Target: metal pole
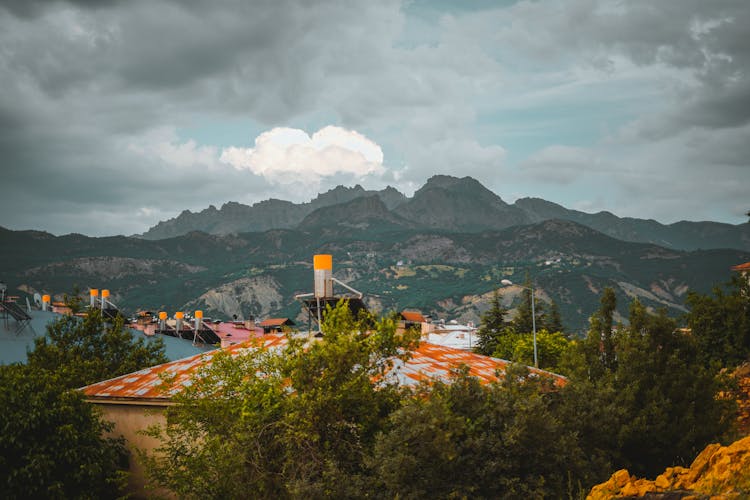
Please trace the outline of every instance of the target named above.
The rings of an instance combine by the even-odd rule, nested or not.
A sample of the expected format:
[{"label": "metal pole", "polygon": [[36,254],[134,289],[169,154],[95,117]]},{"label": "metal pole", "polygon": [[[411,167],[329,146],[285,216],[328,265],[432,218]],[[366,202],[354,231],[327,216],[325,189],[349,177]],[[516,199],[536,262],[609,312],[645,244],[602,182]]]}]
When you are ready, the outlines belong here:
[{"label": "metal pole", "polygon": [[535,304],[533,284],[530,288],[531,295],[532,317],[533,338],[534,360],[534,364],[535,368],[538,368],[537,342],[536,328],[535,319]]},{"label": "metal pole", "polygon": [[317,311],[318,329],[318,333],[322,333],[321,326],[322,321],[321,314],[320,297],[316,297],[317,307]]}]

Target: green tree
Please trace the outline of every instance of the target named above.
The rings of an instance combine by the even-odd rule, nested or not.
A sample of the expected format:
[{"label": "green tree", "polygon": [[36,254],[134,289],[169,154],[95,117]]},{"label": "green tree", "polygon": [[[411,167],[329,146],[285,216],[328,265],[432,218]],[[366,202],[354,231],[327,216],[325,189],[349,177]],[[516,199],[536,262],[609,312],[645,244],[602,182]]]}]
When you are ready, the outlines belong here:
[{"label": "green tree", "polygon": [[165,361],[162,342],[145,343],[141,340],[135,341],[130,331],[124,328],[121,319],[110,324],[103,321],[98,311],[93,310],[86,318],[65,315],[47,327],[47,336],[35,339],[35,349],[28,353],[28,364],[0,367],[0,408],[4,408],[4,422],[0,436],[0,468],[2,468],[4,495],[12,497],[85,498],[114,497],[123,482],[124,473],[117,469],[125,464],[123,442],[102,437],[112,429],[112,425],[102,421],[91,405],[85,402],[81,393],[72,389],[134,371]]},{"label": "green tree", "polygon": [[[521,301],[518,306],[512,322],[514,329],[519,333],[523,333],[532,332],[533,328],[532,313],[532,284],[529,276],[527,272],[521,295]],[[538,303],[534,301],[534,311],[537,319],[540,319],[541,313],[541,308],[537,308]]]},{"label": "green tree", "polygon": [[507,312],[502,306],[499,293],[495,290],[490,304],[490,308],[481,316],[480,322],[480,326],[477,332],[478,340],[476,351],[482,354],[488,355],[492,355],[498,347],[499,338],[507,334],[507,326],[505,323],[505,316]]},{"label": "green tree", "polygon": [[600,308],[592,321],[592,333],[599,336],[601,340],[601,350],[602,362],[605,367],[610,368],[614,366],[616,361],[615,354],[615,347],[613,338],[614,318],[614,314],[617,305],[616,296],[613,288],[607,286],[603,292],[600,302]]},{"label": "green tree", "polygon": [[74,285],[72,295],[65,294],[63,297],[63,303],[70,308],[71,312],[75,314],[82,312],[84,309],[84,302],[78,285]]},{"label": "green tree", "polygon": [[690,310],[686,317],[687,323],[698,344],[701,356],[706,363],[714,362],[726,367],[736,366],[750,359],[750,286],[744,277],[734,276],[732,280],[723,287],[714,287],[712,296],[690,292],[686,301]]},{"label": "green tree", "polygon": [[386,498],[561,498],[569,492],[569,477],[575,480],[580,477],[583,458],[574,433],[568,430],[555,415],[555,396],[543,379],[529,377],[526,367],[515,365],[509,369],[503,382],[484,387],[464,369],[458,371],[449,384],[434,381],[421,387],[404,406],[391,415],[387,431],[380,435],[370,459],[378,491]]},{"label": "green tree", "polygon": [[125,456],[122,440],[102,437],[111,429],[111,424],[104,423],[91,405],[85,402],[79,392],[67,389],[68,384],[52,373],[43,375],[36,370],[24,365],[0,366],[0,406],[3,410],[2,432],[0,432],[0,481],[3,498],[45,498],[115,498],[124,484],[125,475],[119,471]]},{"label": "green tree", "polygon": [[323,339],[315,342],[290,335],[282,351],[251,349],[235,358],[219,353],[211,364],[176,397],[176,404],[168,409],[167,425],[150,428],[149,433],[163,443],[154,453],[142,455],[155,483],[171,490],[181,498],[236,498],[246,496],[248,491],[261,498],[310,497],[355,497],[366,491],[368,476],[364,460],[387,416],[401,403],[401,388],[385,374],[394,360],[407,356],[416,338],[409,333],[399,337],[393,318],[375,320],[369,316],[353,317],[345,304],[328,311],[322,326]]},{"label": "green tree", "polygon": [[596,336],[597,330],[592,328],[587,341],[578,343],[567,360],[571,380],[564,390],[564,420],[575,426],[585,451],[600,474],[615,468],[627,467],[630,471],[639,475],[655,475],[669,465],[683,465],[708,443],[721,437],[729,428],[733,411],[733,402],[717,396],[728,388],[726,381],[715,368],[707,368],[702,361],[697,341],[676,328],[676,322],[663,311],[652,315],[636,300],[630,307],[630,327],[619,329],[613,340],[613,350],[617,363],[607,365],[602,357],[592,355],[590,339]]},{"label": "green tree", "polygon": [[[570,345],[570,341],[560,332],[550,332],[545,329],[537,331],[537,350],[539,367],[543,369],[555,372],[559,370],[559,365]],[[513,354],[511,359],[515,362],[527,365],[533,365],[533,333],[519,335],[513,346]]]},{"label": "green tree", "polygon": [[726,383],[715,369],[705,368],[695,339],[677,330],[675,321],[663,310],[655,315],[647,315],[645,322],[646,334],[631,330],[617,343],[618,367],[615,374],[615,383],[625,404],[631,411],[620,433],[620,448],[624,456],[633,463],[633,472],[655,474],[669,464],[686,465],[708,443],[718,438],[728,430],[733,412],[733,402],[718,398],[719,393],[727,389]]},{"label": "green tree", "polygon": [[564,328],[561,315],[557,303],[553,300],[545,307],[547,311],[544,315],[542,323],[543,323],[543,328],[550,332],[559,332],[564,333]]},{"label": "green tree", "polygon": [[122,317],[110,322],[104,321],[99,311],[94,309],[84,318],[73,316],[64,316],[47,326],[47,336],[35,338],[34,350],[28,353],[28,365],[35,370],[57,373],[61,381],[71,388],[78,388],[89,384],[132,372],[167,361],[164,351],[164,345],[161,339],[146,341],[142,338],[136,339],[131,331],[124,327]]},{"label": "green tree", "polygon": [[613,326],[614,322],[614,313],[616,309],[616,296],[612,288],[606,287],[600,299],[600,308],[590,317],[590,328],[584,341],[579,344],[583,362],[579,364],[568,367],[569,371],[579,368],[585,368],[586,376],[593,380],[602,376],[605,372],[613,370],[616,365],[616,361]]}]

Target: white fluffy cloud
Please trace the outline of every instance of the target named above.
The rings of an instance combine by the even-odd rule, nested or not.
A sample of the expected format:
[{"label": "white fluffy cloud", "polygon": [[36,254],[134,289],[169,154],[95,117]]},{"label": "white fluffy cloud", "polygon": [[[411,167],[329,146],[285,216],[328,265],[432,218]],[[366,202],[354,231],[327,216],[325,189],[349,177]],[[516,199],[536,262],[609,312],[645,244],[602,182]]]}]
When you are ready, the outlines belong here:
[{"label": "white fluffy cloud", "polygon": [[380,176],[386,171],[383,165],[383,153],[379,145],[358,132],[333,126],[328,126],[310,135],[300,129],[288,128],[277,128],[264,132],[257,137],[253,148],[230,147],[223,150],[220,160],[240,170],[246,169],[274,184],[293,184],[302,183],[319,186],[324,178],[343,176],[360,179],[370,176]]}]

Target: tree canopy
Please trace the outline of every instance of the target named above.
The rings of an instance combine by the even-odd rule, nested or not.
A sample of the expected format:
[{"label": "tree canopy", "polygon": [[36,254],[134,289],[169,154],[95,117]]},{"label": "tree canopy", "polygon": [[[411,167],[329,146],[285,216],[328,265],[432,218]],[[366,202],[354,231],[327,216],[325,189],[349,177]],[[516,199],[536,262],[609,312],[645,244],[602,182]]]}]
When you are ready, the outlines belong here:
[{"label": "tree canopy", "polygon": [[668,317],[664,310],[652,315],[636,300],[631,303],[628,327],[621,326],[610,331],[612,357],[607,356],[602,327],[607,324],[606,316],[615,306],[607,297],[596,316],[605,320],[593,321],[587,339],[577,344],[562,366],[572,379],[563,392],[567,414],[565,418],[578,424],[583,446],[594,463],[620,468],[625,467],[639,475],[655,475],[667,465],[683,465],[708,443],[721,437],[730,427],[734,408],[733,401],[717,396],[728,389],[727,381],[717,369],[704,365],[697,340],[678,329],[676,321]]},{"label": "tree canopy", "polygon": [[[386,374],[391,364],[408,356],[413,338],[397,336],[393,319],[353,318],[346,307],[328,312],[320,341],[310,342],[291,335],[283,351],[252,349],[242,356],[216,355],[214,363],[182,391],[168,411],[167,423],[148,430],[163,443],[153,452],[142,455],[155,483],[189,499],[249,496],[263,498],[310,497],[463,498],[575,497],[622,466],[640,475],[655,475],[667,466],[683,464],[708,443],[721,438],[730,427],[734,403],[719,396],[728,386],[716,367],[704,365],[697,339],[684,333],[663,311],[652,313],[635,300],[630,307],[629,326],[614,326],[615,295],[606,291],[586,339],[572,342],[557,332],[538,331],[539,350],[570,378],[562,389],[525,367],[512,364],[499,381],[485,385],[469,375],[468,367],[457,367],[448,383],[430,379],[416,388],[400,387]],[[519,359],[529,355],[528,334],[517,334],[510,328],[499,339],[514,337]],[[496,296],[484,323],[489,326],[504,313]],[[605,347],[604,338],[611,338],[611,347]]]},{"label": "tree canopy", "polygon": [[164,353],[164,345],[161,339],[146,341],[141,338],[136,339],[131,331],[124,327],[123,320],[120,316],[110,322],[103,319],[99,310],[90,308],[86,317],[64,316],[47,326],[47,335],[35,339],[34,349],[28,353],[28,365],[37,370],[57,373],[68,388],[77,388],[168,361]]},{"label": "tree canopy", "polygon": [[123,465],[125,451],[121,440],[103,437],[111,428],[111,424],[103,422],[92,406],[85,402],[79,392],[67,389],[68,382],[55,375],[43,375],[28,365],[0,366],[0,406],[3,410],[0,438],[0,482],[3,498],[114,498],[124,483],[124,475],[120,470]]},{"label": "tree canopy", "polygon": [[290,336],[287,347],[279,353],[256,348],[239,357],[219,354],[209,368],[184,389],[168,412],[167,424],[151,428],[148,433],[162,440],[160,448],[142,455],[155,483],[187,498],[207,498],[253,496],[261,498],[310,497],[356,497],[401,498],[469,496],[476,498],[515,498],[528,495],[564,496],[571,483],[566,471],[577,479],[582,473],[582,456],[574,434],[556,415],[557,399],[547,378],[530,377],[526,367],[512,367],[502,381],[487,387],[468,374],[467,368],[457,368],[450,383],[430,381],[413,390],[399,386],[394,378],[386,374],[393,363],[407,356],[414,339],[395,336],[395,322],[381,318],[367,333],[345,308],[337,308],[326,314],[322,340],[310,343]]},{"label": "tree canopy", "polygon": [[[510,322],[504,321],[507,311],[501,304],[499,293],[495,289],[489,308],[481,317],[478,332],[479,340],[475,352],[529,365],[534,364],[533,349],[533,325],[531,318],[531,290],[525,290],[521,303],[518,308],[514,320]],[[544,306],[539,302],[535,301],[538,361],[541,369],[555,370],[569,344],[567,337],[562,332],[562,322],[557,305],[553,302]]]},{"label": "tree canopy", "polygon": [[95,408],[84,401],[82,393],[76,389],[88,384],[134,371],[166,361],[162,342],[145,343],[141,340],[136,341],[119,319],[108,324],[96,310],[90,310],[87,318],[64,316],[47,326],[47,336],[35,339],[35,349],[28,353],[28,363],[0,367],[0,406],[3,410],[3,422],[0,426],[0,483],[5,498],[114,498],[125,484],[127,455],[121,439],[107,437],[113,425],[103,421]]},{"label": "tree canopy", "polygon": [[505,374],[503,381],[484,387],[464,369],[458,369],[450,383],[434,382],[421,386],[389,419],[387,428],[379,436],[371,459],[377,490],[386,498],[561,498],[566,496],[572,487],[571,478],[580,478],[584,468],[582,451],[577,442],[577,435],[556,416],[556,398],[544,378],[530,378],[527,367],[515,365]]},{"label": "tree canopy", "polygon": [[701,358],[705,363],[716,363],[721,366],[734,366],[750,360],[750,284],[746,277],[735,276],[727,285],[714,287],[711,295],[704,295],[693,292],[689,293],[687,301],[690,310],[686,316],[687,324],[697,342]]},{"label": "tree canopy", "polygon": [[492,355],[497,348],[499,339],[505,332],[508,327],[505,322],[505,316],[507,311],[502,307],[499,292],[494,290],[489,309],[481,316],[480,322],[480,326],[477,332],[478,339],[477,352],[487,355]]},{"label": "tree canopy", "polygon": [[187,498],[221,498],[246,496],[249,487],[257,497],[275,498],[293,496],[332,497],[352,497],[362,492],[366,476],[365,457],[388,416],[401,403],[400,387],[385,375],[391,363],[408,354],[415,337],[410,331],[401,336],[396,334],[396,321],[392,318],[353,317],[348,307],[341,306],[328,311],[322,324],[323,340],[310,342],[290,335],[283,352],[271,352],[258,348],[236,357],[219,354],[205,371],[176,398],[178,404],[168,409],[168,425],[151,428],[149,434],[162,439],[163,445],[153,454],[143,456],[155,482]]}]

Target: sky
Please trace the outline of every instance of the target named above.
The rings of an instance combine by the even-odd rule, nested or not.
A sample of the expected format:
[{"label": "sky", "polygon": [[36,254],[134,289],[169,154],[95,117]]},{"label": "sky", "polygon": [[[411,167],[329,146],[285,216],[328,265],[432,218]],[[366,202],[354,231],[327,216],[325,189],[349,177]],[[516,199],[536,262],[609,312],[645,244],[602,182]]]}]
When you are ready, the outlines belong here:
[{"label": "sky", "polygon": [[302,203],[339,184],[377,189],[390,185],[410,196],[434,174],[475,177],[509,204],[522,197],[540,197],[585,212],[601,211],[670,223],[682,220],[711,220],[736,224],[746,222],[750,203],[750,3],[746,0],[554,0],[524,1],[350,0],[346,1],[48,0],[0,0],[0,227],[98,236],[141,233],[162,220],[232,201],[251,204],[273,197]]}]

